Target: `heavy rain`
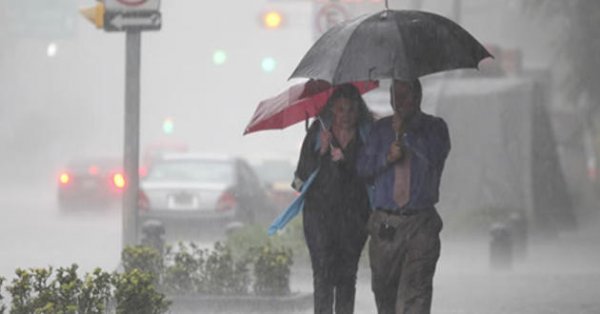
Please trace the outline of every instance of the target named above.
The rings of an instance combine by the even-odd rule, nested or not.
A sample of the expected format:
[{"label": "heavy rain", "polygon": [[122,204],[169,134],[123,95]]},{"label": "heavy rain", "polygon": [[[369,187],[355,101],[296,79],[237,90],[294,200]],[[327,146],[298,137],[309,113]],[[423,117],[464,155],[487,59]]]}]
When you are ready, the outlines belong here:
[{"label": "heavy rain", "polygon": [[[441,178],[437,208],[442,220],[441,251],[434,277],[431,313],[600,313],[600,184],[598,174],[600,147],[600,47],[599,42],[600,2],[593,0],[255,0],[251,1],[69,0],[0,0],[0,309],[0,313],[314,313],[313,267],[304,235],[302,213],[273,235],[267,235],[269,226],[299,194],[291,188],[304,139],[314,118],[301,117],[283,129],[246,131],[259,104],[312,77],[289,79],[307,52],[326,31],[344,21],[384,10],[422,10],[445,16],[463,27],[494,57],[481,60],[478,69],[462,69],[424,75],[421,111],[443,118],[448,125],[451,147]],[[367,242],[358,261],[354,313],[377,313]],[[360,92],[376,120],[392,114],[389,77],[380,76],[377,88]],[[139,87],[136,81],[136,60],[139,64]],[[326,230],[342,227],[331,223]]]}]

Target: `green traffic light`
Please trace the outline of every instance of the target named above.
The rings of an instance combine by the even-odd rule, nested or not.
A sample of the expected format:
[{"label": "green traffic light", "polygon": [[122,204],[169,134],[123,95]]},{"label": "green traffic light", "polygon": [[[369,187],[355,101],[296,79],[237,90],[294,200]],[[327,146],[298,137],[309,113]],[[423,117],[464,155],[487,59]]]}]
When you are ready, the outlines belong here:
[{"label": "green traffic light", "polygon": [[174,125],[173,120],[169,118],[163,122],[163,132],[166,134],[171,134],[173,133]]},{"label": "green traffic light", "polygon": [[266,72],[270,72],[274,71],[277,65],[277,62],[271,57],[267,57],[263,58],[261,65],[263,71]]},{"label": "green traffic light", "polygon": [[227,58],[225,51],[221,50],[216,50],[213,54],[213,63],[216,65],[221,65],[225,63]]}]

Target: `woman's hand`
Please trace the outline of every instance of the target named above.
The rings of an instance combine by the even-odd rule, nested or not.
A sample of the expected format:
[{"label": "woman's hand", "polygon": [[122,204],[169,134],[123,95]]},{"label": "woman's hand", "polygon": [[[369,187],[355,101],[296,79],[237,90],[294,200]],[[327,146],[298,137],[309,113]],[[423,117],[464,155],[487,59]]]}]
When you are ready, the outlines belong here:
[{"label": "woman's hand", "polygon": [[332,135],[331,132],[325,129],[321,129],[320,134],[320,154],[323,155],[329,150],[331,143],[331,139]]},{"label": "woman's hand", "polygon": [[331,153],[331,157],[333,161],[339,161],[344,159],[344,155],[342,149],[338,148],[332,148]]}]

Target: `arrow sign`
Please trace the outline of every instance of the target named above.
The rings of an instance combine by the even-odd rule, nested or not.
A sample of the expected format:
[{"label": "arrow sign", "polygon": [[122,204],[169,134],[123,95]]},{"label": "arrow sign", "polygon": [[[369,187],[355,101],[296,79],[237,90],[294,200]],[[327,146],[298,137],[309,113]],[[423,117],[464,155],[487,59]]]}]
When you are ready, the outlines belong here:
[{"label": "arrow sign", "polygon": [[155,27],[161,24],[160,14],[156,13],[146,16],[130,16],[126,17],[125,15],[121,14],[116,15],[110,22],[110,24],[118,29],[122,29],[125,27]]},{"label": "arrow sign", "polygon": [[105,19],[105,31],[129,31],[136,30],[134,31],[151,30],[159,30],[162,24],[161,13],[157,11],[148,11],[146,12],[133,12],[129,13],[123,12],[111,12],[106,14]]}]

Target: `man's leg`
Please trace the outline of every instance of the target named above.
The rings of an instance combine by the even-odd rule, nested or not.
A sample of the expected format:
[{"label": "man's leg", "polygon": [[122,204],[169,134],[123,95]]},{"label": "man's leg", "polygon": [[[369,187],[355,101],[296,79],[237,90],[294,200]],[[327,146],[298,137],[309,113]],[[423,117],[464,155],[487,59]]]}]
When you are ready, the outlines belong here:
[{"label": "man's leg", "polygon": [[403,270],[400,282],[398,301],[396,308],[396,313],[409,314],[426,314],[430,313],[433,288],[433,279],[437,262],[440,254],[440,242],[439,235],[442,225],[441,220],[437,212],[433,211],[430,213],[422,214],[411,217],[415,221],[412,225],[416,227],[409,236],[407,243],[407,251],[403,265]]},{"label": "man's leg", "polygon": [[386,218],[386,214],[377,211],[373,213],[369,222],[369,229],[371,236],[369,243],[369,252],[372,280],[372,290],[374,293],[377,306],[377,310],[379,314],[394,314],[399,281],[401,273],[401,267],[403,253],[401,232],[396,232],[396,235],[391,239],[384,239],[380,237],[379,231],[381,224]]}]

